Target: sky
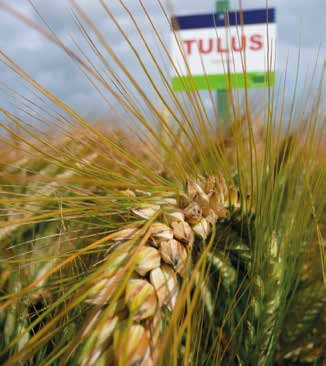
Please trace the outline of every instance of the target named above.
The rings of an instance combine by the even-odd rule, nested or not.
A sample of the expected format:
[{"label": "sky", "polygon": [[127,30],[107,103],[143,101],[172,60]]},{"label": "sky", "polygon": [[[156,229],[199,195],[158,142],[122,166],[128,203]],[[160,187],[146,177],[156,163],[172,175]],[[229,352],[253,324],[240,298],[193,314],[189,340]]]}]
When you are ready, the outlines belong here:
[{"label": "sky", "polygon": [[[108,96],[110,103],[106,103],[76,65],[61,49],[50,43],[41,35],[12,16],[0,10],[0,49],[11,57],[36,80],[85,117],[93,118],[112,113],[112,99]],[[291,91],[295,85],[298,51],[300,46],[300,65],[299,93],[305,90],[304,80],[307,73],[311,73],[320,47],[319,66],[326,59],[326,40],[324,35],[326,7],[326,0],[269,0],[269,7],[276,7],[278,32],[277,51],[277,74],[283,75],[286,65],[287,54],[289,57],[288,80],[289,90],[287,94],[290,102]],[[111,46],[136,80],[152,96],[153,90],[128,46],[96,0],[76,0],[101,30]],[[87,51],[86,45],[73,20],[69,0],[33,0],[34,5],[59,38],[74,47],[72,39],[81,47]],[[148,55],[144,52],[140,38],[126,13],[119,4],[119,0],[107,0],[108,7],[112,10],[115,18],[126,32],[131,42],[140,53],[154,80],[159,83],[160,78]],[[215,0],[170,0],[172,12],[176,15],[182,15],[214,12]],[[160,63],[164,64],[162,53],[150,27],[143,14],[138,0],[124,0],[138,22],[147,41]],[[161,10],[157,5],[157,0],[142,0],[161,35],[168,45],[170,32],[169,26]],[[31,91],[25,88],[21,83],[5,65],[0,64],[0,94],[4,84],[27,96],[31,96]],[[10,5],[41,24],[40,20],[27,0],[10,0]],[[265,8],[266,0],[242,0],[242,9]],[[15,108],[6,97],[7,90],[1,94],[0,106],[10,109]],[[239,8],[239,1],[231,0],[231,6],[234,10]],[[7,2],[0,0],[0,4]]]}]

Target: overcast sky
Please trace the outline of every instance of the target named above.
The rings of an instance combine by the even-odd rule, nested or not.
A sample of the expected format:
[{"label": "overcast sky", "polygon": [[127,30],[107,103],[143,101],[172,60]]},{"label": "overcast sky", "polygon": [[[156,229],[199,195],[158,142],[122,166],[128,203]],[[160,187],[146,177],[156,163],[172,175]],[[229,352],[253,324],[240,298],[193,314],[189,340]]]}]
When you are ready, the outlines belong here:
[{"label": "overcast sky", "polygon": [[[10,15],[0,12],[0,49],[6,53],[29,72],[35,79],[44,85],[83,115],[89,117],[99,116],[109,112],[110,107],[106,105],[75,64],[57,47],[51,44],[35,31],[29,28]],[[278,62],[277,69],[280,76],[285,69],[286,54],[290,52],[289,85],[293,87],[296,73],[296,62],[299,44],[301,46],[301,78],[299,90],[303,89],[303,80],[306,72],[311,72],[316,58],[318,48],[321,43],[320,64],[326,59],[325,23],[326,5],[326,0],[269,0],[269,6],[277,8],[278,42]],[[104,12],[95,0],[76,0],[87,12],[102,32],[119,57],[142,85],[147,88],[148,83],[125,41],[123,41],[117,30]],[[84,46],[83,40],[74,23],[69,8],[69,0],[35,0],[34,4],[58,36],[72,46],[72,38],[76,40],[80,46]],[[153,72],[154,79],[159,81],[159,77],[150,61],[148,56],[142,53],[141,43],[136,31],[127,15],[118,4],[118,0],[107,0],[107,4],[114,14],[115,18],[120,23],[132,42],[141,53],[146,64]],[[212,12],[215,6],[215,0],[173,0],[174,13],[178,15]],[[158,59],[161,53],[149,24],[145,21],[138,0],[124,0],[130,9],[142,28],[144,34]],[[168,42],[170,30],[164,17],[155,0],[142,0],[164,39]],[[17,90],[29,94],[4,65],[0,65],[1,82],[5,83]],[[27,0],[10,0],[10,4],[35,20],[38,18]],[[243,9],[266,7],[266,0],[242,0]],[[0,106],[8,108],[12,108],[6,99],[1,99]],[[231,0],[232,9],[238,9],[239,5],[237,0]]]}]

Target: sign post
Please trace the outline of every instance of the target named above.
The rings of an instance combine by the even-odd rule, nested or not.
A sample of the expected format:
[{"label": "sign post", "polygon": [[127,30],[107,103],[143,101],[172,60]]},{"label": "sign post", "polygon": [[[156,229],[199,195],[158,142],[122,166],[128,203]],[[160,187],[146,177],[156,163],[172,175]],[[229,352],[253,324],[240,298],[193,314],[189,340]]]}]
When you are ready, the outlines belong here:
[{"label": "sign post", "polygon": [[[221,90],[217,91],[217,100],[218,114],[220,121],[221,119],[222,124],[225,124],[229,116],[228,101],[228,95],[226,90]],[[216,8],[217,14],[223,14],[227,13],[230,9],[230,4],[229,0],[217,0],[216,3]]]},{"label": "sign post", "polygon": [[[228,17],[227,32],[225,26],[225,17],[221,15],[229,8],[230,0],[219,0],[216,4],[219,11],[215,14],[202,14],[177,16],[172,19],[173,29],[171,40],[171,54],[175,67],[172,71],[172,84],[175,91],[183,91],[218,90],[218,98],[219,115],[222,120],[226,121],[228,117],[228,93],[234,89],[247,88],[265,88],[273,85],[275,80],[275,71],[270,69],[269,64],[275,59],[276,39],[277,32],[275,19],[276,15],[275,9],[257,9],[241,11],[228,11]],[[226,74],[226,62],[228,72]]]}]

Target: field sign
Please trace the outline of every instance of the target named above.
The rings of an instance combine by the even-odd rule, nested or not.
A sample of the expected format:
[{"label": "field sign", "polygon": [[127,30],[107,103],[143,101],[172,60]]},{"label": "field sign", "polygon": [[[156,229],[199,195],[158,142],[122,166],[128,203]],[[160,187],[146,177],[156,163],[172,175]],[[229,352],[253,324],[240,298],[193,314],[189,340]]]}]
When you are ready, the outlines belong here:
[{"label": "field sign", "polygon": [[175,33],[172,34],[172,56],[176,68],[173,72],[173,86],[175,91],[212,89],[221,90],[245,87],[245,78],[247,78],[247,84],[248,88],[257,87],[263,87],[274,82],[275,45],[276,37],[275,9],[263,9],[238,12],[230,12],[225,16],[221,14],[207,14],[188,16],[179,16],[172,19],[173,26]]}]

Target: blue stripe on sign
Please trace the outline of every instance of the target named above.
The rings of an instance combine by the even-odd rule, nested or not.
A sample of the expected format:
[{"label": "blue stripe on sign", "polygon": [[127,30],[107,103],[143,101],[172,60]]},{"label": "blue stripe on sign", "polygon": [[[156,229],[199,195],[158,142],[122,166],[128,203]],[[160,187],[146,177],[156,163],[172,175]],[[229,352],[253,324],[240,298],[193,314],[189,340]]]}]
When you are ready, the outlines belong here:
[{"label": "blue stripe on sign", "polygon": [[[177,16],[172,18],[173,29],[177,31],[178,30],[195,29],[201,28],[224,27],[226,26],[225,20],[223,14],[205,14],[185,16]],[[245,11],[228,12],[229,19],[227,23],[231,26],[234,26],[243,24],[245,25],[256,24],[275,23],[275,18],[276,12],[274,8],[270,8],[272,9],[268,9],[268,15],[266,9],[262,9]],[[241,16],[243,16],[243,21],[241,17]]]}]

